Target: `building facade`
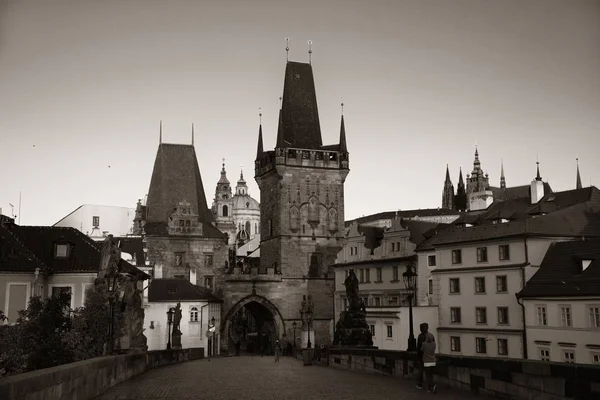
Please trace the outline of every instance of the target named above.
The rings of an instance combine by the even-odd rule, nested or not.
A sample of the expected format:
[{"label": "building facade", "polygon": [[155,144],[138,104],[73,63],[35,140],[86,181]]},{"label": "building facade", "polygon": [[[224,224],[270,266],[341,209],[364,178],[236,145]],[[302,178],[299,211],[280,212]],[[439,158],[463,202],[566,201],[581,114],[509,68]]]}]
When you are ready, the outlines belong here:
[{"label": "building facade", "polygon": [[518,296],[524,307],[525,314],[528,354],[529,359],[544,361],[591,364],[600,365],[600,239],[578,240],[552,244],[545,256],[539,268]]},{"label": "building facade", "polygon": [[124,236],[132,233],[133,226],[133,222],[135,215],[135,209],[126,207],[96,205],[84,204],[76,209],[56,223],[52,226],[59,227],[70,227],[78,230],[95,240],[102,241],[110,234],[114,236]]}]

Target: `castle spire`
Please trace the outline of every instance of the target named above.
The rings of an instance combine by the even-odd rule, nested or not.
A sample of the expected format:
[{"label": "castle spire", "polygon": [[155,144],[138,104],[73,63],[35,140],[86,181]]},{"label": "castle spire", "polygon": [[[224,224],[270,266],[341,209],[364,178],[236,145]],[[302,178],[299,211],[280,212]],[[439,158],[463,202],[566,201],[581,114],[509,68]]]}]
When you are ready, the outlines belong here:
[{"label": "castle spire", "polygon": [[449,167],[447,163],[446,175],[445,182],[446,183],[451,183],[451,182],[449,171]]},{"label": "castle spire", "polygon": [[503,162],[501,159],[501,171],[500,184],[500,188],[502,189],[506,189],[506,185],[504,171],[503,166]]},{"label": "castle spire", "polygon": [[340,134],[339,151],[343,153],[347,153],[347,146],[345,130],[344,118],[343,113],[343,108],[344,104],[342,101],[341,105],[342,109],[341,119]]},{"label": "castle spire", "polygon": [[454,187],[451,181],[450,177],[448,163],[447,165],[446,172],[446,176],[443,189],[442,196],[442,208],[447,209],[454,209],[455,205],[455,196]]},{"label": "castle spire", "polygon": [[580,189],[582,188],[582,184],[581,180],[579,167],[578,158],[576,158],[577,166],[576,183],[576,189]]},{"label": "castle spire", "polygon": [[257,147],[257,151],[256,160],[260,160],[262,158],[263,152],[263,144],[262,125],[262,113],[259,113],[259,121],[260,119],[259,128],[258,143]]},{"label": "castle spire", "polygon": [[460,167],[459,174],[459,179],[458,183],[459,185],[463,185],[464,187],[464,183],[462,171],[462,167]]}]

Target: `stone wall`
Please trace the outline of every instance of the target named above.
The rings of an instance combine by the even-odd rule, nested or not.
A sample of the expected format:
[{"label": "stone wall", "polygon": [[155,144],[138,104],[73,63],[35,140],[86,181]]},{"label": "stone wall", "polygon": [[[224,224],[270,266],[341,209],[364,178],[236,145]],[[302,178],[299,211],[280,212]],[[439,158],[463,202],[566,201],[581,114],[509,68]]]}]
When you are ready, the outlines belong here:
[{"label": "stone wall", "polygon": [[[529,360],[509,359],[505,360],[475,357],[455,357],[439,355],[435,373],[436,382],[442,386],[459,388],[476,393],[490,395],[502,398],[523,400],[536,399],[554,400],[563,399],[600,399],[600,366],[545,362]],[[329,352],[329,366],[336,368],[351,369],[369,373],[384,374],[401,378],[414,378],[417,370],[414,366],[415,354],[397,351],[331,348]]]},{"label": "stone wall", "polygon": [[204,354],[203,349],[192,349],[154,351],[143,353],[101,357],[6,377],[0,380],[0,399],[23,400],[45,400],[76,399],[80,400],[93,399],[116,385],[133,377],[143,373],[150,369],[165,365],[203,358]]}]

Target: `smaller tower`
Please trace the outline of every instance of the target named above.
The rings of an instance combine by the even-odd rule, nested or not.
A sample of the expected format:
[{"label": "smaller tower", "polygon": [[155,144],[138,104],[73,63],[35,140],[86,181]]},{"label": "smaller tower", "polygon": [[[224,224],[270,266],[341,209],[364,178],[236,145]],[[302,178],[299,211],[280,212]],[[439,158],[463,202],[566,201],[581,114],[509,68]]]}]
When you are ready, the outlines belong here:
[{"label": "smaller tower", "polygon": [[467,197],[465,185],[463,179],[462,168],[460,168],[458,184],[456,194],[454,201],[454,209],[458,211],[465,211],[467,208]]},{"label": "smaller tower", "polygon": [[503,161],[501,161],[501,169],[500,184],[500,188],[502,189],[506,189],[506,185],[504,172],[503,165]]},{"label": "smaller tower", "polygon": [[577,164],[576,182],[576,189],[582,189],[582,185],[580,173],[578,161],[578,157],[576,160]]},{"label": "smaller tower", "polygon": [[540,175],[539,166],[539,162],[540,161],[536,162],[537,166],[537,174],[535,179],[531,183],[531,204],[537,204],[544,196],[544,184]]},{"label": "smaller tower", "polygon": [[216,227],[224,233],[230,234],[230,238],[235,232],[235,225],[233,219],[233,199],[231,186],[226,174],[225,163],[223,158],[222,168],[219,181],[217,183],[215,192],[215,196],[212,207],[212,211],[216,222]]},{"label": "smaller tower", "polygon": [[450,179],[449,168],[447,164],[446,175],[442,196],[442,208],[447,209],[454,209],[454,196],[455,198],[454,187]]}]

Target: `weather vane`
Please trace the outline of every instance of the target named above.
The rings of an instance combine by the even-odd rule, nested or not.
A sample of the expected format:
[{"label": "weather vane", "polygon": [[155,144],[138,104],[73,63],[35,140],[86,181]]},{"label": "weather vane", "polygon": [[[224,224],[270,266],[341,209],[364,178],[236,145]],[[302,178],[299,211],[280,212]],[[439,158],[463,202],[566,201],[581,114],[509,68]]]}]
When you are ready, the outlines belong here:
[{"label": "weather vane", "polygon": [[309,57],[309,64],[311,64],[312,45],[312,41],[310,40],[308,41],[309,51],[308,49]]},{"label": "weather vane", "polygon": [[262,124],[262,116],[261,107],[259,107],[259,123]]},{"label": "weather vane", "polygon": [[284,39],[286,40],[286,61],[289,61],[289,38]]},{"label": "weather vane", "polygon": [[341,97],[341,112],[343,116],[343,112],[344,106],[343,97]]}]

